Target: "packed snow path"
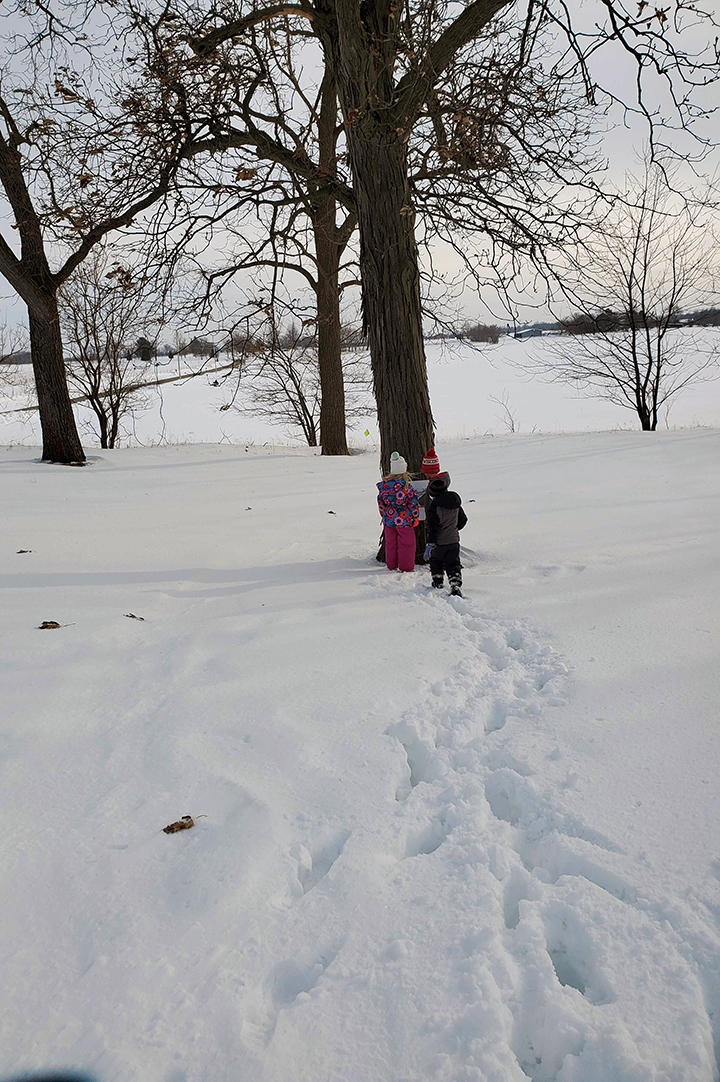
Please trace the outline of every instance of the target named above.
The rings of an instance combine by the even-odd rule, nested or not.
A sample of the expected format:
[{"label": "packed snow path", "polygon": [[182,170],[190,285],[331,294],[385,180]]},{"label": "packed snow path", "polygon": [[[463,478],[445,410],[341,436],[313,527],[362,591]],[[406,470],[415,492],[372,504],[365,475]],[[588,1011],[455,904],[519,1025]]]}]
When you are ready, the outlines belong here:
[{"label": "packed snow path", "polygon": [[[361,538],[326,514],[352,519],[359,462],[253,461],[239,483],[223,458],[188,464],[135,452],[104,469],[59,473],[19,458],[6,465],[12,537],[4,531],[6,613],[1,767],[7,827],[0,841],[7,888],[0,940],[4,993],[0,1029],[0,1072],[66,1065],[90,1070],[99,1081],[387,1082],[710,1082],[717,1076],[712,1033],[720,1005],[719,866],[707,855],[707,876],[681,875],[674,851],[661,863],[630,833],[586,819],[582,793],[605,782],[573,676],[574,661],[541,628],[483,604],[483,560],[466,570],[468,600],[430,592],[425,575],[395,576],[374,565]],[[582,576],[581,562],[518,568],[511,578]],[[199,816],[194,830],[166,837],[161,826],[187,812]],[[43,633],[34,627],[52,617],[69,626]],[[570,748],[564,735],[572,726],[584,733]],[[230,564],[232,547],[251,556]]]}]

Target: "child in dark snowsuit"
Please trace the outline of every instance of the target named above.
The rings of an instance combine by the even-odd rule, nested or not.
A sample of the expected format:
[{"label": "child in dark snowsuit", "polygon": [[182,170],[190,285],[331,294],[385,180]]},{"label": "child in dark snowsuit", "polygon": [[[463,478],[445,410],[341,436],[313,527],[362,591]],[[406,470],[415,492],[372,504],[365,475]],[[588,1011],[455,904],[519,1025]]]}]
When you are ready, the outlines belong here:
[{"label": "child in dark snowsuit", "polygon": [[430,500],[427,512],[428,533],[429,541],[425,551],[425,559],[429,560],[433,588],[442,588],[444,580],[444,573],[447,573],[451,594],[461,596],[462,579],[460,557],[459,530],[463,529],[467,522],[467,518],[462,507],[460,496],[455,492],[449,491],[450,475],[444,473],[430,481],[427,489]]}]

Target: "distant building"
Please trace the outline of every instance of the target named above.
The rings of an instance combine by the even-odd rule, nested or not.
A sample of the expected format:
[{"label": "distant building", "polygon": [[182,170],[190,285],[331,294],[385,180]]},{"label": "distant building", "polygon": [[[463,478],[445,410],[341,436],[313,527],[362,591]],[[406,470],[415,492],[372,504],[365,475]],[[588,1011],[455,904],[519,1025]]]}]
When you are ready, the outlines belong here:
[{"label": "distant building", "polygon": [[513,338],[522,340],[534,337],[540,337],[543,333],[542,328],[538,327],[530,327],[515,331]]}]

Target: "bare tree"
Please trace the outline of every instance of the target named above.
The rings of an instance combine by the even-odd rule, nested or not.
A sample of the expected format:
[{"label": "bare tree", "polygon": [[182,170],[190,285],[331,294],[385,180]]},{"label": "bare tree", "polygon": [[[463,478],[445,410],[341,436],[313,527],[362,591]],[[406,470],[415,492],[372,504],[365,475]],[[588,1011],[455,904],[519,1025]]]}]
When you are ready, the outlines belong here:
[{"label": "bare tree", "polygon": [[[149,90],[146,73],[133,74],[131,29],[113,9],[111,28],[99,14],[88,20],[86,6],[78,3],[27,4],[21,0],[2,11],[5,27],[0,99],[0,185],[10,213],[9,234],[0,237],[0,272],[27,305],[31,349],[43,439],[43,461],[80,464],[86,460],[77,431],[66,380],[57,298],[58,290],[100,241],[113,232],[127,230],[139,219],[138,232],[144,234],[142,216],[161,199],[168,199],[178,170],[209,134],[203,118],[195,121],[164,86],[154,91],[167,97],[161,121],[150,127],[144,121]],[[115,44],[122,35],[124,48]]]},{"label": "bare tree", "polygon": [[[270,290],[266,296],[249,301],[242,332],[234,335],[236,358],[236,381],[230,396],[221,409],[233,408],[242,413],[267,419],[272,424],[281,425],[290,431],[300,432],[309,446],[318,447],[321,433],[322,386],[319,353],[319,337],[311,309],[309,318],[303,319],[296,299],[280,296],[277,290]],[[343,380],[348,389],[345,411],[348,418],[370,414],[370,375],[366,357],[354,351],[356,332],[347,327],[341,339],[341,351],[346,339],[352,349],[343,355]]]},{"label": "bare tree", "polygon": [[688,383],[717,376],[718,350],[707,346],[707,337],[697,330],[679,329],[678,319],[683,310],[699,305],[712,288],[715,243],[705,214],[695,216],[688,204],[673,197],[659,168],[648,164],[641,191],[628,191],[602,223],[598,222],[583,246],[577,249],[564,277],[564,293],[576,312],[567,323],[568,335],[546,339],[531,363],[554,380],[566,382],[635,412],[643,430],[656,431],[661,406],[667,405]]},{"label": "bare tree", "polygon": [[[202,235],[205,239],[198,262],[205,259],[208,234],[224,252],[228,235],[238,240],[238,256],[206,272],[209,298],[241,273],[266,267],[277,283],[284,274],[296,274],[315,294],[322,394],[320,435],[324,453],[346,452],[339,335],[340,295],[357,274],[341,282],[341,259],[356,225],[355,197],[350,184],[345,126],[338,124],[336,78],[325,62],[321,80],[316,77],[317,60],[307,72],[305,40],[286,22],[256,25],[243,44],[242,57],[255,72],[248,88],[238,89],[232,51],[218,51],[206,72],[184,54],[184,31],[138,10],[135,18],[145,30],[149,72],[164,84],[175,83],[197,116],[208,112],[208,124],[217,134],[206,142],[209,155],[195,162],[182,181],[186,206],[181,233],[181,243],[195,245]],[[415,129],[409,155],[413,195],[426,250],[438,236],[451,242],[475,273],[479,235],[514,253],[542,252],[552,240],[557,245],[577,220],[565,203],[552,213],[554,190],[582,175],[582,145],[586,140],[586,121],[577,99],[552,88],[556,73],[540,64],[519,73],[510,29],[501,25],[483,37],[483,53],[460,57],[445,74],[442,88],[432,95]],[[178,233],[172,232],[172,246],[178,251]]]},{"label": "bare tree", "polygon": [[[258,271],[280,297],[285,280],[293,279],[314,295],[321,385],[320,438],[323,454],[347,454],[341,347],[341,294],[358,272],[343,266],[343,255],[357,224],[351,189],[337,181],[338,140],[342,137],[335,82],[331,72],[306,76],[293,36],[261,28],[249,38],[241,66],[227,51],[219,51],[211,67],[187,55],[184,28],[133,5],[134,18],[144,36],[148,74],[166,92],[156,97],[162,110],[169,86],[196,118],[203,115],[212,134],[204,142],[205,153],[184,173],[180,190],[184,206],[158,226],[158,236],[165,239],[167,257],[173,259],[178,251],[201,251],[195,259],[206,286],[196,310],[199,318],[209,318],[209,310],[230,284]],[[208,266],[207,249],[212,237],[214,254],[213,265]],[[144,120],[150,126],[159,122],[149,109]],[[240,67],[246,81],[237,80]]]},{"label": "bare tree", "polygon": [[509,391],[506,388],[499,399],[497,396],[489,396],[489,400],[502,408],[502,413],[498,415],[506,430],[511,434],[519,433],[520,427],[517,418],[517,412],[511,403]]},{"label": "bare tree", "polygon": [[299,344],[297,335],[291,340],[285,340],[283,344],[270,345],[257,362],[254,371],[248,370],[250,405],[240,410],[252,416],[264,418],[274,425],[281,425],[291,431],[300,431],[308,447],[318,447],[319,430],[320,390],[316,355],[313,351]]},{"label": "bare tree", "polygon": [[[699,116],[691,97],[692,83],[712,80],[717,72],[713,50],[683,53],[677,37],[686,14],[700,25],[710,17],[680,4],[671,29],[660,8],[634,17],[619,2],[600,6],[600,20],[591,33],[577,32],[566,4],[532,3],[522,18],[505,2],[472,4],[460,16],[430,0],[415,0],[401,13],[391,5],[362,4],[359,13],[345,3],[246,6],[239,2],[205,12],[192,0],[177,7],[136,10],[157,60],[148,66],[163,82],[178,80],[186,109],[207,116],[209,154],[223,154],[229,147],[247,154],[236,172],[272,222],[267,236],[236,264],[241,269],[267,264],[308,274],[314,255],[288,234],[298,223],[297,205],[325,205],[324,236],[336,244],[340,207],[344,226],[359,216],[364,308],[372,356],[384,457],[399,440],[418,463],[431,426],[421,329],[417,234],[428,246],[437,236],[450,241],[475,274],[481,264],[500,274],[500,289],[507,290],[507,272],[528,259],[542,265],[548,250],[572,236],[596,195],[592,157],[578,154],[589,135],[589,115],[613,99],[593,79],[595,56],[605,46],[629,57],[637,73],[638,100],[624,105],[645,115],[653,134],[663,128],[663,118],[645,103],[642,89],[646,72],[664,79],[680,126]],[[331,107],[312,105],[312,95],[299,79],[295,51],[310,59],[305,65]],[[298,110],[318,121],[323,114],[333,151],[325,157],[307,122],[296,123]],[[197,57],[209,57],[206,68],[180,60],[189,22],[198,31],[192,42]],[[225,174],[204,188],[221,200],[230,187]],[[289,185],[257,167],[258,160],[271,163],[292,179]],[[335,257],[327,251],[317,262],[317,285]],[[582,208],[567,194],[583,184]],[[336,97],[340,100],[343,122],[338,129],[334,118]],[[321,70],[311,43],[314,37],[323,50]],[[242,94],[232,88],[239,72],[246,80]],[[323,247],[314,218],[314,254]],[[339,325],[319,314],[318,329]]]},{"label": "bare tree", "polygon": [[[192,45],[199,56],[210,56],[223,42],[235,42],[239,57],[258,26],[269,25],[297,36],[314,35],[323,50],[325,65],[335,78],[343,116],[359,226],[364,316],[371,352],[384,467],[394,446],[402,449],[416,472],[433,432],[423,345],[418,252],[408,146],[423,117],[432,112],[432,100],[455,62],[470,54],[501,12],[509,10],[509,0],[474,0],[460,9],[431,0],[414,0],[402,7],[388,0],[357,4],[356,0],[299,0],[290,4],[226,5],[220,18],[214,9],[206,18],[195,16],[197,31]],[[514,17],[519,31],[514,37],[518,75],[532,64],[536,51],[554,34],[561,60],[555,67],[556,85],[577,88],[591,104],[602,96],[593,74],[598,52],[606,46],[629,58],[636,69],[638,96],[634,106],[659,133],[663,125],[654,102],[647,104],[642,91],[646,73],[664,82],[676,122],[688,126],[697,114],[692,85],[717,78],[717,55],[711,40],[698,51],[697,27],[713,25],[713,16],[679,0],[671,25],[666,10],[654,9],[633,14],[620,0],[604,0],[576,32],[567,3],[550,0],[534,1]],[[689,20],[694,24],[686,51],[678,37]]]},{"label": "bare tree", "polygon": [[[342,353],[341,299],[344,289],[357,280],[357,268],[344,265],[343,257],[357,222],[353,208],[340,211],[335,192],[323,184],[322,177],[335,175],[338,133],[336,92],[328,72],[312,97],[301,84],[289,49],[283,58],[275,57],[275,63],[303,107],[302,120],[288,109],[277,90],[281,77],[276,70],[269,84],[272,104],[265,106],[264,125],[273,129],[235,161],[235,177],[246,182],[236,197],[232,216],[224,215],[223,226],[236,236],[243,234],[244,210],[249,208],[257,220],[256,229],[244,230],[241,250],[229,265],[207,272],[208,286],[223,285],[241,273],[266,270],[270,290],[281,309],[285,282],[293,276],[310,289],[316,311],[312,314],[316,355],[314,363],[320,379],[318,437],[323,455],[348,455],[345,390]],[[283,161],[277,161],[279,147],[289,156],[317,161],[317,174],[305,177],[288,171]],[[247,133],[257,134],[257,103],[245,101],[239,113]],[[267,43],[266,60],[278,52],[277,44]],[[282,137],[294,144],[290,155],[285,148]],[[240,211],[240,223],[231,219]]]},{"label": "bare tree", "polygon": [[70,386],[83,396],[95,415],[101,448],[114,448],[121,430],[121,421],[145,405],[145,394],[138,384],[143,382],[151,362],[137,346],[140,341],[147,341],[148,332],[155,340],[162,324],[162,301],[156,281],[146,281],[141,272],[113,261],[105,251],[96,249],[91,255],[59,289],[61,327],[68,350],[66,365]]}]

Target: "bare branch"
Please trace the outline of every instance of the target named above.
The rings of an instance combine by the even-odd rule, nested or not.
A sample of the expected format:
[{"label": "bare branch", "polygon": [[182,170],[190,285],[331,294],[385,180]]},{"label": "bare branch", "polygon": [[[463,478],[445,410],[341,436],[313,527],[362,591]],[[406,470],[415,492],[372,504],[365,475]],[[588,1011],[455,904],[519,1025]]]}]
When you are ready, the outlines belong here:
[{"label": "bare branch", "polygon": [[310,5],[302,4],[281,4],[259,9],[241,19],[230,22],[211,31],[199,37],[188,39],[191,47],[198,56],[206,56],[213,52],[219,45],[226,41],[242,37],[246,32],[256,26],[276,19],[297,17],[313,22],[316,18],[316,12]]}]

